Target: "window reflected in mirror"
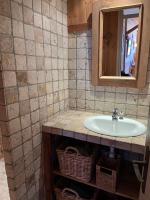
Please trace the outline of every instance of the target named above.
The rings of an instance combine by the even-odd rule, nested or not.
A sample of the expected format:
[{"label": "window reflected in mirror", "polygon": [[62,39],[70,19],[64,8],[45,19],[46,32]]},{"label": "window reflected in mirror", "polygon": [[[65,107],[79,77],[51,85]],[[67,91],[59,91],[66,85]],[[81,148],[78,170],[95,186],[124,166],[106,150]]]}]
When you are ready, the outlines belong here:
[{"label": "window reflected in mirror", "polygon": [[102,56],[102,72],[101,76],[111,76],[136,77],[137,69],[138,48],[138,44],[140,35],[140,28],[141,19],[140,8],[139,6],[137,7],[128,8],[117,10],[108,10],[102,11],[103,23],[103,40],[102,49],[103,47]]}]

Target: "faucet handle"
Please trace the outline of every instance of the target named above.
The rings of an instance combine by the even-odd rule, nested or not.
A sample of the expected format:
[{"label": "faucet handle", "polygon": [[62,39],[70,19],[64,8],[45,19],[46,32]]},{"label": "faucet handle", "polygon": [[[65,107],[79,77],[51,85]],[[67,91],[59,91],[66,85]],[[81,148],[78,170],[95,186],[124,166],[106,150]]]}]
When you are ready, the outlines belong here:
[{"label": "faucet handle", "polygon": [[122,111],[120,111],[119,115],[119,119],[123,119],[124,117],[124,112]]}]

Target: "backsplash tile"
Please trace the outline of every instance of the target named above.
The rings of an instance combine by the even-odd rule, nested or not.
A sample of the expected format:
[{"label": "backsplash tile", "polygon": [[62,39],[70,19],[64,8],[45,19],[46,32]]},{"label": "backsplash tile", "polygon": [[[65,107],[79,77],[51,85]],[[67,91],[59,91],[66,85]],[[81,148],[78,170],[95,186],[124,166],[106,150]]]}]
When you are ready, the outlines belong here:
[{"label": "backsplash tile", "polygon": [[[92,43],[91,30],[88,31],[81,33],[69,34],[69,61],[68,65],[69,71],[69,103],[70,109],[82,110],[87,111],[97,112],[101,112],[105,114],[111,114],[114,107],[116,107],[123,111],[126,116],[137,118],[148,118],[148,110],[150,99],[150,89],[149,78],[148,76],[146,88],[141,90],[132,88],[128,88],[104,86],[98,86],[94,87],[91,83],[91,77],[92,57],[91,53],[92,47]],[[148,73],[149,75],[149,70]]]}]

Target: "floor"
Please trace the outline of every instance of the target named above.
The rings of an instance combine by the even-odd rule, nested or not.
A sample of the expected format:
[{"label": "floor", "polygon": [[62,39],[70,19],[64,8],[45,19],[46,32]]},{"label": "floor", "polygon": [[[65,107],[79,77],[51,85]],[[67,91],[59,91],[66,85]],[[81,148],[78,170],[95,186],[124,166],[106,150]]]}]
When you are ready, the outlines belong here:
[{"label": "floor", "polygon": [[4,159],[2,157],[0,160],[0,200],[10,200],[8,188],[7,182],[7,178],[6,174],[5,167]]}]

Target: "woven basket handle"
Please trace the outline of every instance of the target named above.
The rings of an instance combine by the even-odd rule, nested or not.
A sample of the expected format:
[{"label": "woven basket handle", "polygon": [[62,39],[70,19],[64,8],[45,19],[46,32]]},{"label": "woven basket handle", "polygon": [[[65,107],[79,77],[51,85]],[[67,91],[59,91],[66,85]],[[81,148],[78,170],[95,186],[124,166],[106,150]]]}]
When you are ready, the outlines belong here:
[{"label": "woven basket handle", "polygon": [[70,150],[74,151],[74,153],[75,151],[78,157],[79,154],[79,150],[78,149],[74,147],[69,146],[65,149],[65,153],[66,153]]},{"label": "woven basket handle", "polygon": [[75,199],[78,200],[79,198],[79,196],[77,192],[69,188],[64,188],[62,192],[62,196],[65,196],[63,195],[67,192],[73,193],[71,194],[75,195]]}]

